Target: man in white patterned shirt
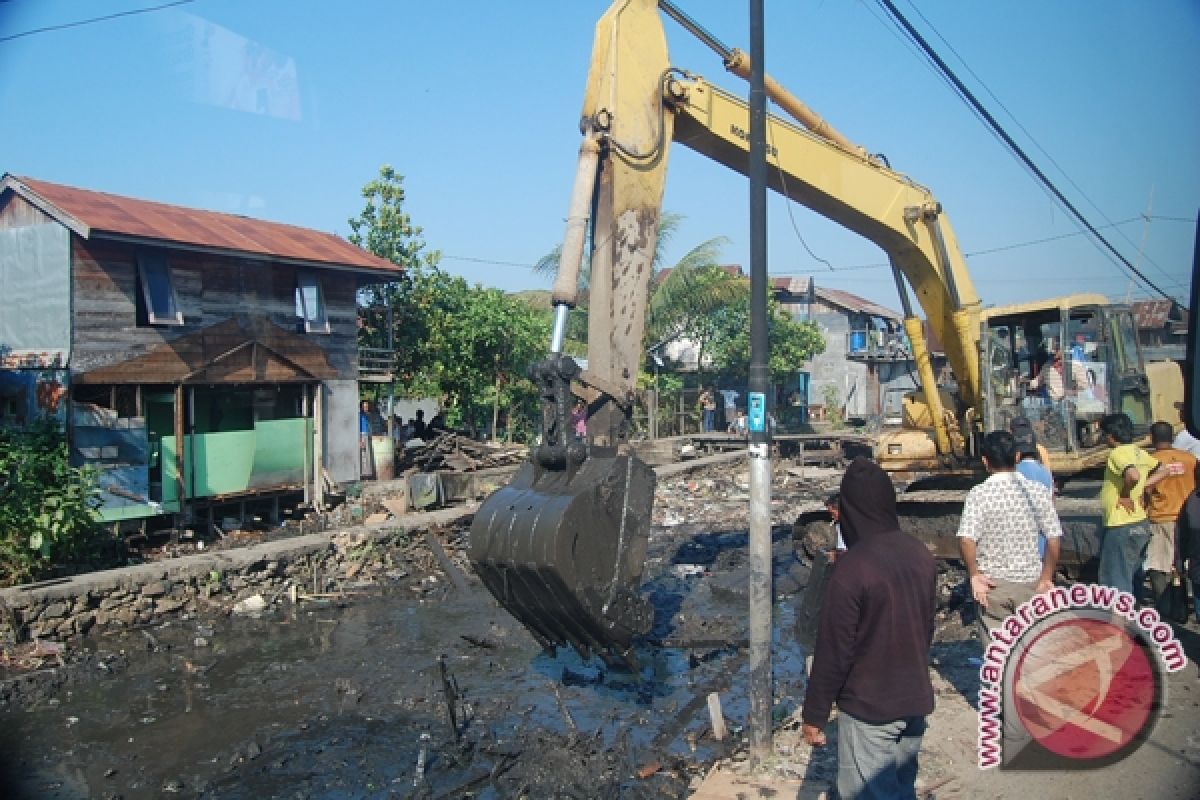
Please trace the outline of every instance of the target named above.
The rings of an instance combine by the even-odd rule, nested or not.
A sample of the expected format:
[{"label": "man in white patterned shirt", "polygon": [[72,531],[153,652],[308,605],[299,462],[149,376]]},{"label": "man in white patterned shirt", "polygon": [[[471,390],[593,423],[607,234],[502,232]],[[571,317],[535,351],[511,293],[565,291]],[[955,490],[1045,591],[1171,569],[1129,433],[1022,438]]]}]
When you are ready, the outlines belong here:
[{"label": "man in white patterned shirt", "polygon": [[[984,437],[982,447],[983,463],[990,476],[969,492],[965,502],[957,535],[963,560],[967,568],[972,596],[977,605],[979,624],[988,631],[999,626],[1020,604],[1051,588],[1059,553],[1062,531],[1050,490],[1015,471],[1017,449],[1014,437],[1006,431],[993,431]],[[1039,533],[1047,538],[1044,559],[1038,556]]]}]

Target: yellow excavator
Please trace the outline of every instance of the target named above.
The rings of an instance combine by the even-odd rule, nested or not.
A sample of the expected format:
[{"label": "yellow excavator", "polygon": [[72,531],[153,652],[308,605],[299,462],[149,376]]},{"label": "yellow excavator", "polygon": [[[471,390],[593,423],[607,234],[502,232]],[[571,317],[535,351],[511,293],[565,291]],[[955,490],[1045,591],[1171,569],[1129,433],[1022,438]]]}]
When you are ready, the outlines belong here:
[{"label": "yellow excavator", "polygon": [[[555,318],[549,357],[531,370],[543,397],[543,438],[512,482],[486,499],[472,525],[470,559],[490,592],[548,648],[570,644],[583,654],[630,661],[633,638],[649,630],[652,610],[638,592],[647,544],[655,475],[630,449],[628,440],[636,379],[643,357],[643,328],[670,144],[675,141],[744,175],[749,165],[749,110],[745,101],[670,63],[659,9],[716,49],[731,72],[749,79],[749,58],[723,46],[668,0],[616,0],[598,22],[580,124],[583,135],[553,298]],[[1025,416],[1049,451],[1054,472],[1067,475],[1104,462],[1097,423],[1106,412],[1124,411],[1143,429],[1156,419],[1178,419],[1171,403],[1182,398],[1182,376],[1176,364],[1143,365],[1131,312],[1097,295],[1079,295],[985,311],[974,289],[946,213],[931,192],[843,136],[767,76],[766,94],[795,121],[768,115],[766,134],[769,188],[876,243],[889,258],[904,315],[904,326],[922,390],[905,399],[904,426],[878,435],[874,455],[883,468],[908,475],[970,476],[979,470],[975,449],[980,435]],[[591,242],[587,370],[562,352],[567,313],[578,301],[578,279],[586,242]],[[588,402],[587,437],[577,441],[569,419],[574,395]],[[938,385],[926,330],[943,350],[954,379]],[[925,315],[924,323],[914,312],[913,296]]]}]

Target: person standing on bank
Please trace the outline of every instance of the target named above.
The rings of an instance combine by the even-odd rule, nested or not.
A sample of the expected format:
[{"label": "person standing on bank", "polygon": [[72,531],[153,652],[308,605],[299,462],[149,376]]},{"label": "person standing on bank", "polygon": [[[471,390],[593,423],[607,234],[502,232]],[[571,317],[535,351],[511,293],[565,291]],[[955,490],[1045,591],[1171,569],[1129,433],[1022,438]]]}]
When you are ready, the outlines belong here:
[{"label": "person standing on bank", "polygon": [[1108,415],[1101,419],[1100,428],[1106,442],[1111,449],[1106,465],[1100,496],[1104,528],[1101,546],[1098,582],[1136,596],[1133,578],[1141,567],[1151,535],[1147,512],[1143,501],[1145,493],[1165,477],[1166,472],[1159,469],[1159,462],[1133,443],[1133,425],[1129,416],[1122,412]]},{"label": "person standing on bank", "polygon": [[[1062,532],[1050,489],[1016,472],[1017,447],[1014,437],[1006,431],[992,431],[984,437],[980,454],[989,478],[969,491],[965,501],[957,535],[963,560],[968,572],[971,595],[977,606],[981,640],[986,648],[991,630],[1000,626],[1006,617],[1035,595],[1052,589]],[[1039,556],[1039,534],[1046,539],[1045,556]]]},{"label": "person standing on bank", "polygon": [[804,740],[813,747],[826,744],[824,730],[835,702],[838,707],[838,794],[844,798],[914,798],[920,745],[934,702],[928,664],[936,607],[936,563],[924,543],[900,531],[894,487],[886,474],[873,462],[860,456],[851,463],[842,480],[839,506],[841,531],[847,547],[828,579],[820,613],[813,663],[802,710]]}]

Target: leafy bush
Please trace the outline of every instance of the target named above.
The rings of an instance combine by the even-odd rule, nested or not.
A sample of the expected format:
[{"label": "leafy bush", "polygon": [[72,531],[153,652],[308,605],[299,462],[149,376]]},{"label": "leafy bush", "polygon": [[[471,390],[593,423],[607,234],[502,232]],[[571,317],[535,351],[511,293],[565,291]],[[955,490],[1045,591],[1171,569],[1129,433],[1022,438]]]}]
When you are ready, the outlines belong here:
[{"label": "leafy bush", "polygon": [[105,539],[94,512],[99,503],[94,477],[88,470],[71,467],[65,438],[52,421],[40,421],[25,431],[0,429],[0,585],[9,586],[54,575],[80,571],[96,563]]},{"label": "leafy bush", "polygon": [[822,389],[826,418],[833,430],[839,430],[845,427],[845,410],[843,406],[839,390],[835,386],[825,385]]}]

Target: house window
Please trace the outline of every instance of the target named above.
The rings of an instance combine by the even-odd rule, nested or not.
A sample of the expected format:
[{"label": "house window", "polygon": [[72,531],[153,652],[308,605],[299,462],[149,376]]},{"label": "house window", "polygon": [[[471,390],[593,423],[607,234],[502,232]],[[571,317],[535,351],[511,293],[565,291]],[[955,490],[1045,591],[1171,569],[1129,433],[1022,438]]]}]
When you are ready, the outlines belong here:
[{"label": "house window", "polygon": [[309,271],[300,271],[297,277],[296,296],[296,313],[305,332],[312,333],[329,333],[330,331],[321,284],[317,276]]},{"label": "house window", "polygon": [[173,285],[170,267],[164,255],[154,254],[140,254],[137,259],[138,267],[137,315],[139,325],[183,325],[184,321]]}]

